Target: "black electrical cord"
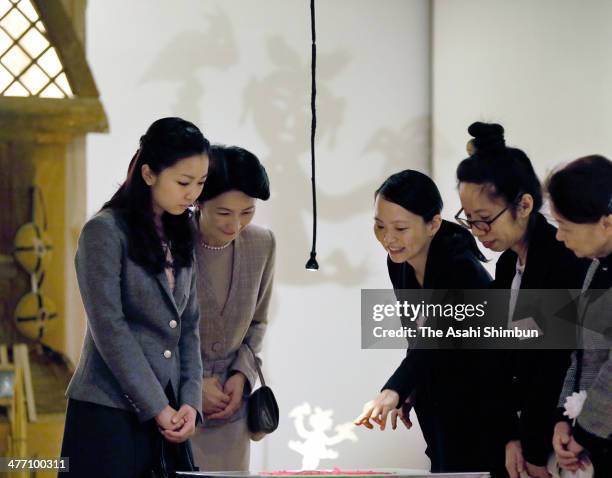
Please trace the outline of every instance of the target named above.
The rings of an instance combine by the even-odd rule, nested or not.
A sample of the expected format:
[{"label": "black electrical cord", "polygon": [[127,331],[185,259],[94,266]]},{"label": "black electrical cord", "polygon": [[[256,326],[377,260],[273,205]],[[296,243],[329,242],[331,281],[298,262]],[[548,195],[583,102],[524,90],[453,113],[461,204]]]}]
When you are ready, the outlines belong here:
[{"label": "black electrical cord", "polygon": [[310,257],[305,266],[307,270],[314,271],[320,269],[316,259],[316,250],[317,218],[316,188],[315,175],[315,143],[316,121],[316,40],[315,17],[315,0],[310,0],[311,26],[311,39],[312,43],[311,52],[311,136],[311,177],[312,189],[313,211],[313,234],[312,247],[310,253]]}]

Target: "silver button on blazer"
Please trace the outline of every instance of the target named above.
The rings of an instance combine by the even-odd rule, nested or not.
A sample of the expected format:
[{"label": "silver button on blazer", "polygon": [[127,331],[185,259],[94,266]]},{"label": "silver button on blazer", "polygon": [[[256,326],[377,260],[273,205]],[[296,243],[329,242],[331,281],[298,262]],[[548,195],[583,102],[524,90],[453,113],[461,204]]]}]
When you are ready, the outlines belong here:
[{"label": "silver button on blazer", "polygon": [[[198,301],[196,295],[195,265],[177,270],[174,292],[170,290],[165,272],[154,275],[132,261],[127,254],[128,241],[118,212],[106,208],[88,221],[81,232],[75,262],[79,287],[87,315],[87,330],[79,364],[66,392],[70,398],[133,411],[141,422],[156,416],[169,403],[164,390],[170,383],[180,405],[189,404],[197,410],[201,420],[201,400],[202,366],[200,350]],[[168,326],[176,321],[177,327]]]}]

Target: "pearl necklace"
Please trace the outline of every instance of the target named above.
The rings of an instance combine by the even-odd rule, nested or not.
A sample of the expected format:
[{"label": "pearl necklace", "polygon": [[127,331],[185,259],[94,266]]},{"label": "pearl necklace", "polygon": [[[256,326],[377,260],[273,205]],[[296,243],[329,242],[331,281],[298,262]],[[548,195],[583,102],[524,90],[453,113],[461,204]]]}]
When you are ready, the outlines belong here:
[{"label": "pearl necklace", "polygon": [[222,250],[226,248],[232,244],[232,241],[229,242],[221,246],[211,246],[202,241],[201,243],[202,245],[205,249],[217,251]]}]

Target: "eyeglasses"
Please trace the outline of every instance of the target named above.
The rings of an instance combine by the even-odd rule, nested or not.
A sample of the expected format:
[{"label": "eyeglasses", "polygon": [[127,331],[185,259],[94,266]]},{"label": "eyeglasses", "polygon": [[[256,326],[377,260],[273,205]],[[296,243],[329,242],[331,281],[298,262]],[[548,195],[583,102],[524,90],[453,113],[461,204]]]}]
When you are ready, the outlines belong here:
[{"label": "eyeglasses", "polygon": [[454,217],[457,222],[462,226],[471,230],[473,226],[480,231],[485,232],[489,232],[491,229],[491,224],[499,218],[504,212],[508,210],[510,206],[507,206],[499,213],[493,218],[489,220],[472,220],[465,218],[459,217],[463,211],[462,207]]}]

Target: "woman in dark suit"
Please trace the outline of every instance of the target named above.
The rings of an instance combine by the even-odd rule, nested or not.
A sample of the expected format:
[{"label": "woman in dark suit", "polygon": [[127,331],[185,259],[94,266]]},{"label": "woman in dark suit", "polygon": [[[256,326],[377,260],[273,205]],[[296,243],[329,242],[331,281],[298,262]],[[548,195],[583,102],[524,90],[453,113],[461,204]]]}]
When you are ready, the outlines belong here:
[{"label": "woman in dark suit", "polygon": [[164,118],[153,123],[140,141],[140,147],[131,162],[126,180],[112,198],[84,227],[80,236],[76,259],[77,278],[87,317],[88,325],[79,364],[67,390],[68,404],[61,456],[69,458],[69,475],[79,477],[130,477],[151,476],[151,472],[159,468],[162,456],[168,468],[190,469],[188,446],[182,445],[194,432],[197,418],[201,416],[201,392],[202,370],[198,324],[199,317],[193,256],[193,228],[188,208],[201,193],[208,169],[208,142],[196,126],[179,118]]},{"label": "woman in dark suit", "polygon": [[[523,304],[519,290],[527,289],[580,289],[586,266],[555,237],[556,229],[538,212],[542,205],[541,186],[529,159],[520,149],[506,147],[502,126],[495,124],[474,123],[467,129],[474,138],[467,147],[472,154],[458,165],[457,176],[462,207],[455,217],[463,225],[488,249],[502,253],[497,262],[493,288],[510,290],[508,309],[508,327],[516,326],[521,319],[521,328],[540,329],[545,337],[564,325],[550,316],[521,314]],[[571,350],[515,350],[504,354],[504,367],[497,372],[505,377],[507,393],[493,397],[501,406],[497,421],[500,439],[505,443],[506,469],[511,478],[518,478],[524,470],[532,478],[549,478],[545,466],[552,448],[551,444],[553,421],[556,405]]]},{"label": "woman in dark suit", "polygon": [[[484,385],[493,386],[495,368],[486,351],[464,350],[427,350],[414,347],[408,350],[406,357],[375,399],[367,403],[355,424],[372,428],[371,420],[385,429],[388,414],[392,413],[393,429],[396,425],[397,413],[393,410],[403,405],[408,398],[413,404],[427,445],[426,454],[431,459],[431,472],[489,471],[503,458],[499,453],[495,457],[490,438],[493,428],[488,400]],[[442,220],[440,213],[443,205],[439,191],[431,179],[418,171],[405,170],[388,178],[376,192],[374,233],[388,253],[387,263],[390,277],[399,301],[402,289],[469,289],[488,288],[490,277],[481,264],[484,259],[472,236],[458,225]],[[406,411],[402,420],[410,427]]]}]

